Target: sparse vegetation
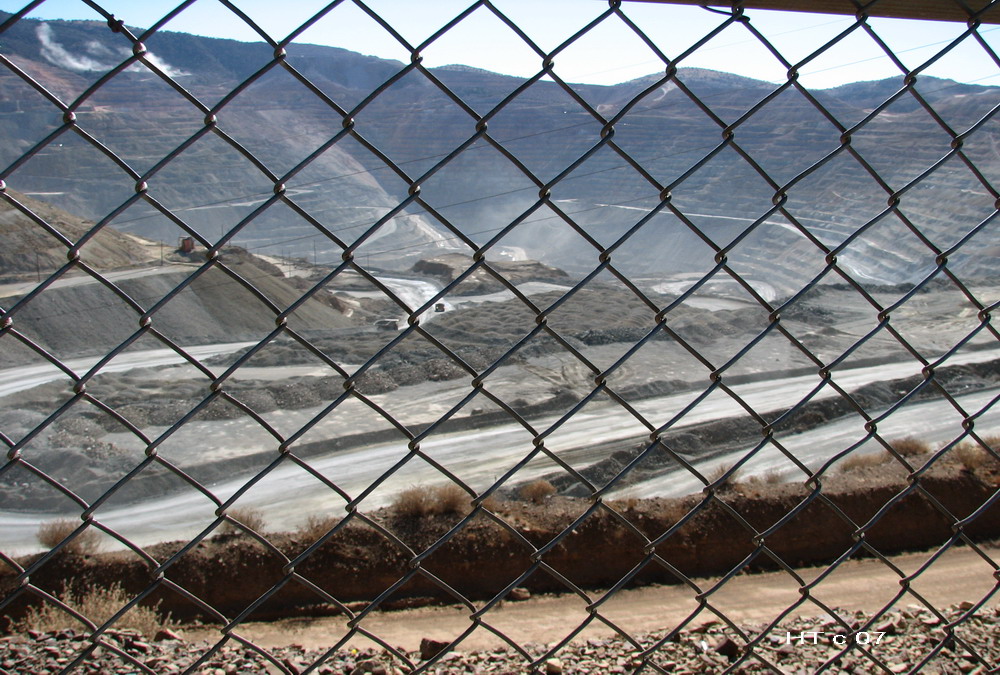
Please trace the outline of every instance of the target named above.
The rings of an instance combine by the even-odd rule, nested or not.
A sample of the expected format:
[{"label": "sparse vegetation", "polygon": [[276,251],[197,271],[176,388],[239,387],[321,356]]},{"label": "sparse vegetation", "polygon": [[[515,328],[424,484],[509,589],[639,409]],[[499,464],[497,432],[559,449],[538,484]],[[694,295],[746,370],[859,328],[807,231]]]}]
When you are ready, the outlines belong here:
[{"label": "sparse vegetation", "polygon": [[632,495],[627,495],[623,497],[609,501],[608,505],[615,510],[620,513],[631,511],[636,509],[640,502],[639,498]]},{"label": "sparse vegetation", "polygon": [[977,444],[971,443],[961,443],[952,450],[952,451],[964,470],[974,473],[979,469],[986,465],[990,457],[986,450]]},{"label": "sparse vegetation", "polygon": [[773,485],[784,482],[784,475],[779,469],[771,469],[763,473],[749,476],[743,480],[744,483],[756,486]]},{"label": "sparse vegetation", "polygon": [[782,483],[785,481],[785,477],[784,473],[777,469],[770,469],[763,474],[763,483],[772,485]]},{"label": "sparse vegetation", "polygon": [[482,507],[491,512],[496,513],[503,505],[503,500],[501,499],[494,492],[481,503]]},{"label": "sparse vegetation", "polygon": [[432,488],[424,486],[414,486],[398,494],[392,506],[392,511],[398,516],[416,518],[435,515],[445,515],[464,512],[470,507],[471,497],[457,485],[451,483]]},{"label": "sparse vegetation", "polygon": [[[102,625],[133,598],[118,585],[114,584],[107,588],[91,588],[84,592],[79,592],[72,588],[67,589],[60,600],[98,626]],[[22,631],[32,630],[41,632],[56,631],[69,628],[78,629],[86,625],[61,608],[47,602],[42,605],[30,608],[18,626]],[[158,601],[154,606],[138,605],[132,608],[113,625],[118,629],[129,629],[137,631],[150,638],[154,637],[159,630],[175,626],[169,615],[160,616]]]},{"label": "sparse vegetation", "polygon": [[540,479],[524,485],[520,490],[518,494],[522,499],[536,503],[540,503],[558,492],[556,489],[548,480]]},{"label": "sparse vegetation", "polygon": [[[39,528],[36,534],[39,543],[51,549],[70,536],[82,523],[68,519],[61,519],[44,523]],[[90,555],[96,553],[100,547],[100,534],[95,528],[88,528],[80,533],[61,550],[72,555]]]},{"label": "sparse vegetation", "polygon": [[423,517],[429,513],[429,500],[427,492],[427,488],[415,487],[411,487],[399,493],[393,502],[392,509],[395,515],[403,517]]},{"label": "sparse vegetation", "polygon": [[457,485],[450,483],[439,487],[434,490],[434,499],[438,512],[443,514],[456,513],[461,513],[469,509],[471,499],[470,495]]},{"label": "sparse vegetation", "polygon": [[878,453],[852,454],[839,462],[839,469],[841,473],[847,473],[884,464],[890,460],[892,456],[885,452],[876,452]]},{"label": "sparse vegetation", "polygon": [[890,445],[895,452],[904,457],[928,454],[931,450],[929,445],[926,442],[910,437],[902,439],[898,439],[891,442]]},{"label": "sparse vegetation", "polygon": [[[263,515],[258,509],[243,507],[239,507],[234,509],[230,509],[227,513],[229,517],[238,521],[243,525],[257,532],[261,532],[264,528],[265,523]],[[243,534],[246,532],[242,528],[229,521],[224,521],[219,528],[219,534]]]},{"label": "sparse vegetation", "polygon": [[314,542],[324,535],[337,525],[339,519],[333,516],[311,515],[306,522],[299,530],[304,539]]},{"label": "sparse vegetation", "polygon": [[[714,484],[723,478],[731,469],[733,465],[725,464],[720,464],[708,473],[706,476],[710,484]],[[741,471],[736,471],[725,481],[724,485],[729,486],[733,486],[738,482]]]}]

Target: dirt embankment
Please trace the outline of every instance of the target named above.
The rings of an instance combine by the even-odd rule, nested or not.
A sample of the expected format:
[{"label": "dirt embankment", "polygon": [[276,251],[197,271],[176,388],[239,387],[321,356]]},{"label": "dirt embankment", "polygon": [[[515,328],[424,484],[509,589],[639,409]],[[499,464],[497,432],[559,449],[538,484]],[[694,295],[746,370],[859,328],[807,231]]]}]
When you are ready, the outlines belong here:
[{"label": "dirt embankment", "polygon": [[[904,481],[830,480],[821,491],[798,485],[739,484],[714,493],[678,499],[629,500],[593,507],[589,501],[557,497],[542,504],[503,502],[493,508],[505,526],[480,511],[416,568],[410,563],[464,517],[460,514],[407,517],[386,509],[370,515],[377,527],[355,520],[341,527],[301,561],[295,559],[327,533],[325,527],[291,534],[267,533],[268,547],[246,535],[225,535],[201,541],[182,551],[186,543],[162,544],[146,550],[159,565],[179,553],[159,578],[156,566],[128,552],[85,556],[58,554],[31,573],[30,584],[58,595],[68,582],[83,588],[121,583],[130,594],[157,586],[149,598],[180,619],[233,617],[243,612],[277,584],[281,588],[248,613],[249,620],[345,611],[339,603],[370,601],[398,583],[380,607],[456,599],[434,581],[435,577],[469,599],[490,599],[512,584],[538,592],[569,591],[559,575],[581,588],[606,588],[628,577],[628,584],[681,583],[684,577],[724,574],[738,567],[749,571],[828,562],[855,548],[860,556],[932,547],[957,538],[980,540],[1000,537],[1000,505],[990,502],[1000,484],[1000,470],[971,472],[955,468],[925,474],[911,490]],[[8,622],[16,620],[36,598],[17,583],[10,566],[3,566],[0,598],[16,597],[5,609]],[[549,550],[545,547],[590,508],[591,515]],[[27,569],[40,559],[37,555],[18,562]],[[538,549],[546,549],[538,564],[533,560]],[[870,526],[869,521],[884,507],[886,511]],[[204,604],[194,603],[187,594],[200,598]]]}]

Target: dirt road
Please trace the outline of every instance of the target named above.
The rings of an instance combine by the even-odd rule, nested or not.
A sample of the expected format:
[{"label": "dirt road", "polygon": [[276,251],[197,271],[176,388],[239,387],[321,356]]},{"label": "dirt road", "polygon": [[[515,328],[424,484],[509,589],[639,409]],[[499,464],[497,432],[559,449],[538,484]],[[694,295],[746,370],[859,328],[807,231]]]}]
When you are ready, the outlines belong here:
[{"label": "dirt road", "polygon": [[[983,547],[993,564],[966,547],[948,550],[910,583],[913,591],[938,609],[964,601],[977,603],[997,588],[1000,547]],[[489,612],[484,620],[518,643],[557,643],[587,619],[586,602],[577,595],[538,596],[522,602],[507,602]],[[632,635],[673,628],[698,609],[694,590],[686,586],[658,586],[620,591],[597,609],[601,615]],[[707,598],[708,603],[737,624],[769,622],[801,598],[798,582],[785,572],[737,576]],[[826,606],[874,612],[889,604],[900,590],[901,575],[879,560],[846,561],[817,585],[811,595]],[[361,626],[392,645],[417,650],[422,638],[451,641],[470,627],[469,610],[459,605],[377,613],[365,618]],[[310,649],[323,649],[335,644],[347,631],[344,617],[243,624],[236,632],[267,649],[295,644]],[[461,652],[504,646],[500,638],[480,626],[461,643]],[[926,551],[889,558],[902,574],[914,575],[935,553]],[[578,637],[606,637],[616,632],[597,618]],[[826,612],[808,599],[789,616],[818,616]],[[219,633],[204,629],[184,630],[186,639],[218,639]],[[688,625],[692,628],[719,617],[707,606]],[[797,571],[807,584],[824,575],[825,566]],[[898,610],[920,602],[916,595],[907,593],[894,603]],[[700,590],[710,592],[717,579],[697,579]],[[358,648],[376,646],[365,638],[357,638],[350,644]],[[596,592],[590,596],[596,602],[602,595]]]}]

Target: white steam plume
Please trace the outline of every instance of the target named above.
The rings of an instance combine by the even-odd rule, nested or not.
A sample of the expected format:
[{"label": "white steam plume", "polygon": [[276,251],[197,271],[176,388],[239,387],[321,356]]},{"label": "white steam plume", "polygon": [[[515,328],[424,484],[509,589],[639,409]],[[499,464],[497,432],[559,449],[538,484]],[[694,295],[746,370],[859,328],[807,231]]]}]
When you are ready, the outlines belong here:
[{"label": "white steam plume", "polygon": [[[149,63],[157,68],[169,77],[174,78],[190,74],[189,73],[173,67],[151,52],[147,52],[145,58]],[[136,63],[129,69],[133,71],[148,70],[142,64]]]},{"label": "white steam plume", "polygon": [[[35,32],[41,44],[41,53],[44,58],[54,65],[76,72],[108,71],[114,67],[115,63],[106,63],[82,54],[73,54],[55,39],[51,25],[41,22]],[[91,41],[85,46],[90,55],[114,58],[117,56],[124,59],[131,55],[131,51],[124,48],[113,50],[95,41]],[[169,77],[179,77],[189,74],[170,65],[150,52],[146,52],[145,59]],[[134,72],[142,72],[148,69],[140,63],[136,63],[127,70]]]},{"label": "white steam plume", "polygon": [[46,23],[40,23],[36,30],[36,34],[41,44],[41,53],[44,58],[53,64],[75,72],[88,72],[109,70],[109,66],[87,56],[72,54],[54,39],[52,28]]}]

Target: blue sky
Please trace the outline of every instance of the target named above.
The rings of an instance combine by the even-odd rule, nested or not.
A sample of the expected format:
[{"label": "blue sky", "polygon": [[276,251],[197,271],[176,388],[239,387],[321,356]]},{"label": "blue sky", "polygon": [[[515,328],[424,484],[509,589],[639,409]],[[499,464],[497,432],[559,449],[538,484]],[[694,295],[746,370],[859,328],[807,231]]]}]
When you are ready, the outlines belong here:
[{"label": "blue sky", "polygon": [[[662,71],[663,66],[652,51],[617,17],[612,17],[556,58],[556,71],[565,81],[611,84]],[[485,8],[481,8],[424,51],[424,64],[432,66],[461,63],[507,74],[527,77],[539,71],[541,59]],[[823,88],[856,81],[898,76],[900,71],[874,40],[862,31],[857,31],[801,69],[801,81],[808,87]],[[600,0],[493,0],[543,50],[550,51],[608,8]],[[671,58],[675,58],[724,20],[719,14],[697,7],[624,1],[622,10]],[[747,10],[752,24],[793,64],[854,24],[854,17]],[[785,80],[785,68],[744,26],[732,25],[680,64],[714,69],[777,82]],[[297,39],[301,42],[331,45],[386,58],[410,59],[398,41],[348,0]],[[908,68],[916,68],[935,55],[966,30],[964,24],[872,18],[870,24]],[[471,0],[368,0],[368,4],[413,44],[419,44],[471,4]],[[217,0],[199,0],[172,20],[165,29],[248,41],[260,38],[241,20]],[[990,55],[972,39],[967,39],[928,69],[926,74],[974,83],[1000,85],[1000,69]],[[235,3],[278,41],[327,4],[326,0],[239,0]],[[146,27],[170,11],[177,3],[154,0],[103,0],[103,6],[130,25]],[[37,18],[94,19],[101,18],[80,0],[47,0],[29,16]],[[1000,50],[1000,26],[980,28],[980,35],[995,48]],[[24,3],[0,0],[0,9],[17,12]]]}]

